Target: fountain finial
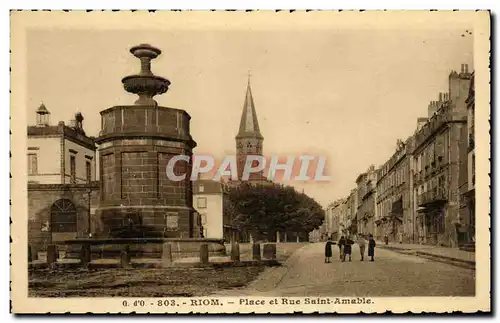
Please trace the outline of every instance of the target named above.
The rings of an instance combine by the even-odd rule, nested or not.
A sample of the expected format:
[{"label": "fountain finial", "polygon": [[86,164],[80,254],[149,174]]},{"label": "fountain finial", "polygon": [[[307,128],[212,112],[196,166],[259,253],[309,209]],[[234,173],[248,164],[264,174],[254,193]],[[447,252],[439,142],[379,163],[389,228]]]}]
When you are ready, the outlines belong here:
[{"label": "fountain finial", "polygon": [[128,76],[122,79],[122,82],[126,91],[139,95],[139,99],[134,103],[137,105],[157,105],[156,101],[152,99],[155,96],[167,92],[170,81],[162,77],[154,75],[151,69],[151,60],[156,58],[161,54],[161,50],[148,44],[141,44],[131,48],[130,51],[134,56],[140,59],[141,63],[141,69],[139,74]]}]

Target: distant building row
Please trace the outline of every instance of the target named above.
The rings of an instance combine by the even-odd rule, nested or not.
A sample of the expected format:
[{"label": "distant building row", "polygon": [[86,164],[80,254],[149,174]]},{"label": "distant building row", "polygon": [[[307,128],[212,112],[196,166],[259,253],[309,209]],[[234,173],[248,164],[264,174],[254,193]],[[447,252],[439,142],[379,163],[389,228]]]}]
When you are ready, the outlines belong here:
[{"label": "distant building row", "polygon": [[431,101],[428,107],[428,117],[418,119],[416,132],[404,141],[398,140],[396,151],[384,164],[377,168],[372,166],[356,179],[356,186],[347,197],[330,204],[326,210],[324,226],[325,236],[352,233],[374,234],[375,238],[381,240],[386,236],[392,241],[407,243],[429,244],[453,247],[475,244],[475,163],[474,140],[474,73],[469,73],[467,64],[462,64],[460,74],[453,70],[449,75],[449,93],[440,93],[438,101]]}]

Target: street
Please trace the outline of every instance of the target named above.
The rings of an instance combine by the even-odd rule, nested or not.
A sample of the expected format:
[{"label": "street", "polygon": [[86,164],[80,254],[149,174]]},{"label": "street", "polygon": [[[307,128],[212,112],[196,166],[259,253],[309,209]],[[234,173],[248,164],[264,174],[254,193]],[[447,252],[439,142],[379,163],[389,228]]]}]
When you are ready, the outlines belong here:
[{"label": "street", "polygon": [[403,255],[392,251],[376,248],[374,263],[369,261],[365,253],[365,262],[360,261],[359,249],[357,245],[353,245],[352,262],[347,261],[343,263],[339,260],[339,250],[337,246],[333,245],[333,257],[331,263],[324,263],[324,243],[313,243],[299,249],[280,270],[279,275],[271,270],[263,273],[244,293],[252,295],[273,296],[370,296],[374,297],[389,296],[473,296],[475,292],[475,271],[409,255]]}]

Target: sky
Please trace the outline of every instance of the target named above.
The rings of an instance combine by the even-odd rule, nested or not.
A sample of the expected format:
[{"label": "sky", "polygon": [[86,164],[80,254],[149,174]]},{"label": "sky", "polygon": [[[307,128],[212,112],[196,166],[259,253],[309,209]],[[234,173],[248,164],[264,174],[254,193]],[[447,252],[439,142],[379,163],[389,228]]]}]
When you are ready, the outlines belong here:
[{"label": "sky", "polygon": [[61,120],[68,122],[78,110],[84,115],[84,127],[88,135],[98,136],[101,124],[99,112],[112,106],[133,104],[137,96],[124,91],[121,78],[139,72],[139,61],[128,51],[133,45],[148,43],[161,49],[163,53],[152,62],[152,72],[172,81],[169,92],[155,98],[159,105],[186,110],[191,116],[191,133],[198,145],[193,152],[197,154],[209,154],[218,158],[235,153],[235,137],[238,131],[246,91],[248,71],[251,71],[251,86],[261,132],[264,137],[264,154],[281,156],[307,154],[325,156],[330,181],[325,183],[309,182],[288,182],[326,206],[330,202],[347,195],[355,185],[355,178],[372,164],[381,165],[394,154],[397,138],[405,139],[415,131],[418,117],[426,116],[429,101],[438,99],[438,92],[447,92],[449,72],[465,63],[473,70],[473,36],[461,36],[468,27],[460,24],[438,24],[396,28],[358,28],[354,25],[335,28],[301,28],[295,25],[285,28],[266,27],[241,29],[221,28],[155,30],[133,30],[78,28],[34,28],[27,33],[27,100],[28,124],[35,124],[35,110],[43,102],[51,113],[52,125]]}]

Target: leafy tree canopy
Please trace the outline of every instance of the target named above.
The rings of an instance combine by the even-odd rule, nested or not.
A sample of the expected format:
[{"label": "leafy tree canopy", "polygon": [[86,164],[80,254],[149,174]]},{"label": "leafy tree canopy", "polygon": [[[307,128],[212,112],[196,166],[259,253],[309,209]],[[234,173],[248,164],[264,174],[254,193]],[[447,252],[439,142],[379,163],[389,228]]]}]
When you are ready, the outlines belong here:
[{"label": "leafy tree canopy", "polygon": [[252,185],[248,183],[243,183],[237,186],[228,188],[226,192],[224,207],[225,216],[229,215],[232,220],[232,225],[243,230],[254,230],[267,233],[273,235],[278,231],[300,232],[305,233],[309,232],[317,228],[322,224],[324,217],[324,209],[312,198],[303,193],[299,193],[292,187],[274,183],[266,185]]}]

